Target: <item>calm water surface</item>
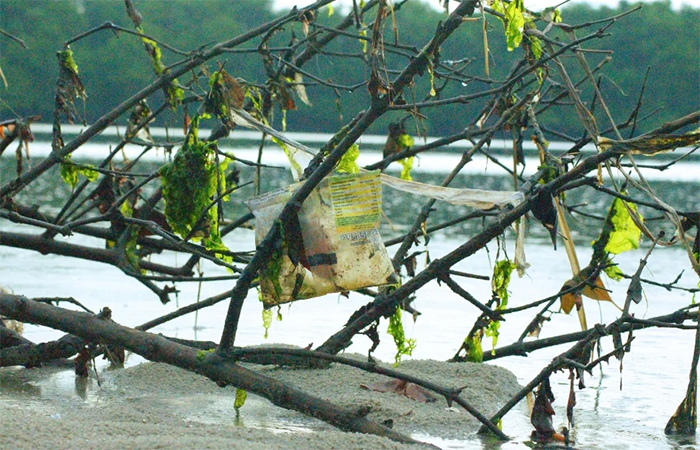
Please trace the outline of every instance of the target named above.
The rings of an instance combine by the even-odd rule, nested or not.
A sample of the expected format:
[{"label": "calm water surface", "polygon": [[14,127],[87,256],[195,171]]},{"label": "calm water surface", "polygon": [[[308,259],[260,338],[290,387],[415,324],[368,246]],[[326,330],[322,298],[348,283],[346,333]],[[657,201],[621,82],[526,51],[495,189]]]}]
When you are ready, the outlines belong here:
[{"label": "calm water surface", "polygon": [[[574,436],[577,448],[606,449],[637,449],[698,448],[694,441],[671,440],[662,433],[666,423],[686,393],[695,332],[659,329],[638,331],[630,353],[625,356],[623,370],[615,359],[586,378],[586,389],[577,391]],[[0,247],[0,283],[27,297],[74,297],[94,310],[109,305],[117,322],[133,327],[197,300],[198,286],[193,283],[180,283],[178,297],[164,307],[141,283],[128,279],[115,268],[85,261],[70,261],[54,255],[42,256],[32,252]],[[334,294],[281,307],[282,321],[274,322],[265,341],[258,295],[252,293],[244,307],[236,344],[241,345],[282,342],[301,346],[318,345],[344,325],[350,315],[368,300],[355,293],[347,299]],[[414,306],[423,313],[416,322],[406,321],[406,334],[418,342],[413,358],[445,360],[453,356],[473,324],[478,312],[445,286],[431,283],[418,292]],[[512,278],[510,306],[518,306],[556,293],[572,274],[563,247],[555,251],[544,239],[545,233],[533,223],[525,250],[531,267],[523,278]],[[224,303],[162,325],[151,331],[185,339],[218,340],[228,304]],[[458,441],[422,436],[416,436],[450,449],[496,448],[509,449],[525,448],[531,428],[523,405],[514,409],[503,421],[504,431],[514,439],[506,444],[485,443],[476,438]],[[645,300],[632,311],[639,317],[651,317],[675,310],[692,302],[690,294],[645,285]],[[687,265],[682,248],[655,250],[642,276],[662,282],[672,282]],[[567,349],[567,345],[536,352],[528,357],[510,357],[491,362],[511,369],[525,385],[555,356]],[[385,193],[385,210],[394,223],[381,225],[384,237],[392,236],[419,210],[424,200]],[[662,198],[672,198],[679,209],[699,208],[695,183],[658,181],[655,186]],[[427,247],[431,258],[438,258],[470,238],[477,230],[465,225],[446,233],[435,234]],[[34,383],[45,396],[73,395],[73,376],[60,371]],[[552,375],[556,428],[567,425],[565,411],[569,382],[567,372]],[[456,185],[492,189],[510,189],[510,179],[486,175],[481,170],[456,179]],[[488,253],[483,250],[457,265],[455,269],[489,276],[497,248],[493,242]],[[527,312],[509,316],[501,328],[500,345],[515,341],[535,313]],[[581,217],[571,221],[582,264],[589,260],[592,222]],[[556,313],[544,327],[541,338],[579,330],[578,318]],[[588,324],[612,322],[619,312],[613,305],[586,300]],[[65,189],[58,184],[37,186],[23,193],[25,202],[40,202]],[[242,230],[224,239],[230,249],[254,250],[253,231]],[[617,256],[616,261],[626,273],[634,273],[645,248]],[[463,285],[482,302],[490,297],[490,282],[471,280]],[[443,176],[426,169],[442,163],[424,158],[424,171],[417,171],[416,180],[438,184]],[[25,335],[36,342],[56,338],[60,333],[28,325]],[[586,192],[570,194],[591,205],[600,205],[597,214],[605,214],[606,199]],[[203,299],[231,288],[232,282],[205,283],[199,298]],[[606,282],[616,303],[623,305],[628,283]],[[392,361],[394,350],[390,337],[386,334],[375,356]],[[439,206],[434,223],[467,211],[463,208]],[[371,343],[363,336],[358,336],[349,350],[365,354]],[[688,269],[679,280],[681,286],[694,287],[698,279]],[[164,254],[153,258],[168,263],[184,262],[184,257]],[[269,176],[270,187],[288,182],[286,175]],[[7,177],[11,160],[0,158],[0,173]],[[314,429],[314,422],[300,416],[298,426]],[[204,275],[222,274],[217,267],[204,265]],[[1,229],[17,229],[16,225],[0,220]],[[239,203],[230,206],[231,215],[243,211]],[[511,256],[513,236],[508,235],[507,248]],[[603,340],[604,351],[612,349],[611,340]],[[103,245],[80,237],[76,242]],[[254,425],[255,417],[245,423]],[[140,360],[132,357],[131,364]]]}]

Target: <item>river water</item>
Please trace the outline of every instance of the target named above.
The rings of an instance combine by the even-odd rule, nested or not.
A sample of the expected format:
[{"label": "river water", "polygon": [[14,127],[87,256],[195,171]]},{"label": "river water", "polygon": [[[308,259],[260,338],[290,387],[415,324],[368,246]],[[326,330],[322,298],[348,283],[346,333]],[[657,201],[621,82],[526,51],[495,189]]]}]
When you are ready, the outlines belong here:
[{"label": "river water", "polygon": [[[577,391],[576,426],[572,433],[577,448],[606,449],[634,449],[699,448],[694,438],[666,438],[662,429],[686,393],[695,332],[664,329],[639,330],[622,367],[614,358],[586,379],[586,389]],[[0,246],[0,283],[27,297],[74,297],[95,311],[109,305],[117,322],[133,327],[182,306],[232,288],[232,281],[205,283],[201,288],[195,283],[179,283],[177,299],[164,306],[141,284],[124,276],[119,270],[106,265],[19,250]],[[260,305],[254,292],[244,306],[236,345],[279,343],[316,346],[342,327],[350,315],[368,300],[355,293],[346,298],[333,294],[280,307],[281,321],[274,321],[265,340]],[[418,292],[414,305],[422,314],[416,321],[405,320],[406,334],[418,342],[412,358],[445,360],[453,356],[473,324],[478,312],[443,285],[432,282]],[[554,250],[543,229],[533,221],[525,249],[530,267],[523,278],[512,277],[509,306],[517,306],[555,294],[572,274],[564,249]],[[177,319],[151,330],[174,337],[218,341],[227,306],[225,301],[198,313]],[[698,183],[691,165],[648,176],[661,198],[671,199],[674,206],[682,210],[700,210],[697,193]],[[464,440],[443,440],[435,436],[418,436],[444,448],[461,449],[483,448],[524,449],[532,428],[521,406],[503,419],[503,430],[514,439],[506,444],[483,443],[476,437]],[[685,250],[676,247],[655,250],[642,276],[664,283],[672,282],[685,269],[677,284],[694,288],[698,280],[685,261]],[[399,234],[426,201],[421,198],[384,190],[385,217],[381,228],[385,239]],[[648,318],[673,311],[692,302],[692,294],[645,285],[643,302],[632,309],[636,316]],[[569,347],[561,346],[536,352],[528,357],[509,357],[490,362],[511,369],[525,385],[554,357]],[[494,164],[477,161],[454,181],[456,187],[509,190],[513,180],[493,174]],[[427,247],[431,258],[438,258],[469,239],[477,231],[474,223],[434,234]],[[414,171],[415,180],[438,185],[459,155],[424,156]],[[27,204],[58,201],[68,192],[60,183],[50,182],[27,188],[17,199]],[[581,262],[590,260],[590,241],[595,238],[596,222],[579,216],[570,220]],[[455,270],[490,276],[497,249],[494,242],[488,248],[457,264]],[[552,375],[556,428],[566,426],[565,410],[569,384],[568,372]],[[535,313],[526,312],[509,316],[501,328],[499,346],[514,342]],[[544,326],[540,338],[578,331],[578,317],[555,313]],[[612,304],[586,300],[587,323],[609,323],[620,313]],[[587,189],[570,193],[568,204],[588,203],[596,214],[604,216],[608,200]],[[240,230],[224,239],[231,250],[254,250],[254,238],[252,230]],[[624,272],[633,273],[646,251],[644,247],[615,257]],[[472,295],[484,302],[492,295],[489,281],[470,280],[463,283]],[[465,213],[468,209],[439,203],[429,225]],[[286,170],[266,171],[264,191],[290,182]],[[56,338],[59,333],[27,325],[25,335],[36,342]],[[383,360],[393,360],[394,350],[390,337],[382,332],[382,343],[374,355]],[[627,282],[606,282],[615,303],[624,304]],[[7,181],[15,167],[11,159],[3,157],[0,161],[0,180]],[[365,354],[371,343],[363,336],[358,336],[349,350]],[[71,378],[45,380],[45,385],[59,384],[58,390],[73,391]],[[235,197],[228,211],[232,218],[246,210]],[[184,262],[183,256],[158,255],[155,260],[172,263]],[[204,276],[224,274],[215,266],[203,265]],[[235,150],[238,157],[255,160],[254,150]],[[284,159],[279,153],[271,155],[268,164],[284,164]],[[1,230],[23,228],[0,219]],[[514,238],[509,232],[505,244],[512,256]],[[74,242],[101,246],[87,238],[77,238]],[[242,179],[252,179],[252,170],[243,169]],[[604,351],[612,348],[611,340],[603,340]],[[377,155],[368,151],[363,156],[368,162]],[[419,256],[419,270],[424,266],[424,256]],[[491,350],[485,338],[485,351]],[[131,365],[140,360],[132,357]]]}]

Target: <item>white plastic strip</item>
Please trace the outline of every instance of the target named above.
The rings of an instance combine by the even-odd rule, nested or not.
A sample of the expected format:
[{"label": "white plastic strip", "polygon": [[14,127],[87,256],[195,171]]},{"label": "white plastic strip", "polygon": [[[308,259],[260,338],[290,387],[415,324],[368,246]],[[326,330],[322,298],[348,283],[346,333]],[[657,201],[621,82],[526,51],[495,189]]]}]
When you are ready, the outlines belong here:
[{"label": "white plastic strip", "polygon": [[489,209],[495,206],[502,206],[508,204],[515,206],[519,204],[524,200],[524,196],[522,192],[514,191],[494,191],[474,189],[460,189],[437,186],[412,181],[402,180],[382,173],[381,178],[382,184],[397,190],[413,194],[425,196],[457,205],[464,205],[474,207],[480,209]]}]

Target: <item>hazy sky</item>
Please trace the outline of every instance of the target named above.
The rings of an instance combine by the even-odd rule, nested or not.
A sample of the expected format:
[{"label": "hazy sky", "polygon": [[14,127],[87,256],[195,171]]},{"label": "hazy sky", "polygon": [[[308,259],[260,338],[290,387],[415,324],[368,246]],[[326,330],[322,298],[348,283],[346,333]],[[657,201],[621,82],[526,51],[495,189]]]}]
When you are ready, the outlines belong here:
[{"label": "hazy sky", "polygon": [[[548,6],[556,6],[564,0],[525,0],[524,3],[528,9],[537,10],[542,9]],[[290,8],[295,5],[300,6],[304,6],[315,2],[311,0],[273,0],[274,6],[278,9],[283,9]],[[687,5],[696,7],[700,7],[700,0],[671,0],[674,9],[678,9],[683,5]],[[617,4],[618,0],[587,0],[586,3],[596,6],[605,5],[612,6]],[[438,8],[442,2],[439,0],[421,0]],[[352,4],[352,0],[337,0],[333,5],[338,5],[343,4],[347,5]],[[650,0],[642,0],[643,3]],[[629,3],[637,3],[630,0]]]}]

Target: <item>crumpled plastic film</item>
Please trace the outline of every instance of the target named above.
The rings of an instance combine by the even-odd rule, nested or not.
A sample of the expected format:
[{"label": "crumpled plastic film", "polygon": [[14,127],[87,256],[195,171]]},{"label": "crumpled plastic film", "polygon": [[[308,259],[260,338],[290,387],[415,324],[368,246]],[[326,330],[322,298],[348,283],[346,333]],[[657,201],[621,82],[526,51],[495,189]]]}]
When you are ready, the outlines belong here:
[{"label": "crumpled plastic film", "polygon": [[[378,171],[356,174],[328,177],[314,190],[303,204],[298,214],[298,230],[288,229],[281,248],[272,256],[260,274],[261,298],[266,307],[302,299],[316,297],[329,293],[354,290],[365,287],[397,283],[393,265],[379,233],[379,225],[381,214],[381,188]],[[276,221],[285,204],[302,183],[296,184],[256,197],[245,202],[255,216],[256,244],[259,244]],[[290,246],[294,246],[296,254],[290,255]]]},{"label": "crumpled plastic film", "polygon": [[524,193],[517,191],[496,191],[473,189],[459,189],[432,185],[399,179],[385,174],[381,174],[381,181],[383,185],[408,193],[425,196],[457,205],[464,205],[474,207],[480,209],[490,209],[496,206],[502,206],[508,204],[516,206],[524,201]]}]

